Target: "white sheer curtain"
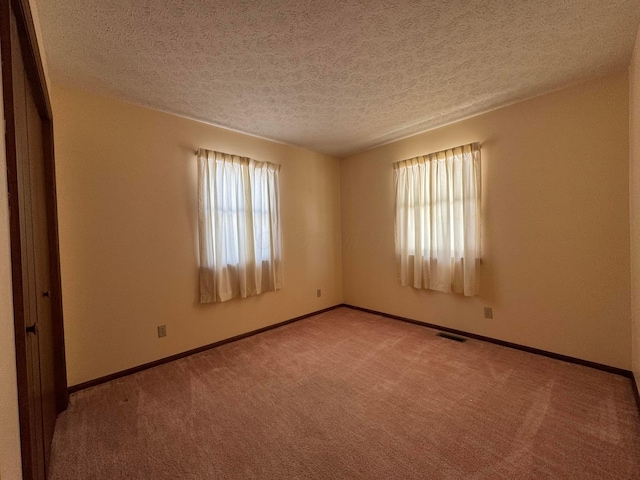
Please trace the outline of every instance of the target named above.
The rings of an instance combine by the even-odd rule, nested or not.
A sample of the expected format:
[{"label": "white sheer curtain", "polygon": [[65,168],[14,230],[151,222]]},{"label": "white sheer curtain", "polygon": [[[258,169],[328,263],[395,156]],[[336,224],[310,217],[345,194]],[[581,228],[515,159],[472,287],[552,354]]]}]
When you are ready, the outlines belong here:
[{"label": "white sheer curtain", "polygon": [[395,236],[396,253],[401,285],[447,292],[453,291],[469,296],[478,295],[481,251],[481,179],[480,146],[476,143],[406,160],[394,164],[396,197]]},{"label": "white sheer curtain", "polygon": [[265,291],[274,291],[282,287],[281,235],[279,205],[279,165],[203,149],[198,149],[199,212],[200,303],[221,302],[234,298],[258,295]]}]

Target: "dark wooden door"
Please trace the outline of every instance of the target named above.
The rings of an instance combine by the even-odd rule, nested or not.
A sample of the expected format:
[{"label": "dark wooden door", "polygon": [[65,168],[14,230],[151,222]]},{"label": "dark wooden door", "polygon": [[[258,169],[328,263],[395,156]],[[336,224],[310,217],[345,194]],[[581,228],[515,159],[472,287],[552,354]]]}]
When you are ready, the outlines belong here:
[{"label": "dark wooden door", "polygon": [[41,387],[40,352],[38,334],[38,311],[35,272],[36,268],[35,253],[37,247],[34,232],[34,220],[37,220],[37,215],[34,211],[37,207],[34,202],[32,188],[29,137],[29,124],[27,116],[27,104],[28,86],[15,16],[11,13],[11,47],[12,57],[13,101],[18,189],[18,204],[20,212],[20,222],[23,294],[24,298],[24,311],[25,339],[27,366],[26,370],[28,391],[29,433],[32,440],[31,451],[22,453],[31,457],[29,460],[32,466],[32,478],[36,479],[45,478],[46,467],[45,463],[43,417]]},{"label": "dark wooden door", "polygon": [[31,88],[27,82],[26,111],[27,115],[28,151],[30,175],[31,210],[33,242],[34,272],[37,324],[37,331],[35,336],[37,340],[40,381],[40,389],[44,443],[45,465],[49,463],[51,442],[57,416],[54,367],[55,363],[51,297],[50,257],[49,252],[49,234],[47,222],[46,193],[43,141],[43,123],[35,103],[34,96]]},{"label": "dark wooden door", "polygon": [[57,236],[57,215],[55,207],[55,184],[50,114],[46,90],[37,71],[26,3],[0,1],[0,8],[3,14],[2,29],[3,89],[6,127],[7,163],[10,204],[16,346],[23,474],[24,479],[45,479],[50,459],[51,446],[57,414],[66,407],[68,399],[65,374]]}]

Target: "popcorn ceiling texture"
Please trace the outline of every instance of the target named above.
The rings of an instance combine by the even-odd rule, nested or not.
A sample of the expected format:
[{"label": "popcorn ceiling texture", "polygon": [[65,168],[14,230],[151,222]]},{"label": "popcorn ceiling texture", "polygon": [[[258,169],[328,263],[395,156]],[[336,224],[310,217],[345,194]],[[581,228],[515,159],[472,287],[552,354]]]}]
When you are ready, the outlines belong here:
[{"label": "popcorn ceiling texture", "polygon": [[336,156],[344,156],[519,100],[551,91],[590,78],[627,68],[640,18],[640,1],[564,0],[515,1],[511,0],[401,1],[221,0],[217,1],[125,0],[37,0],[45,51],[53,81]]}]

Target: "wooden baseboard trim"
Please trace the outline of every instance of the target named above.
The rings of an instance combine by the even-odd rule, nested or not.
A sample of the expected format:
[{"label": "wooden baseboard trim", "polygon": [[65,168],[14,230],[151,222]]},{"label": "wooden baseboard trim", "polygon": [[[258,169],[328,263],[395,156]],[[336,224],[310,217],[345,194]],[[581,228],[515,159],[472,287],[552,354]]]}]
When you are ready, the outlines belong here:
[{"label": "wooden baseboard trim", "polygon": [[[341,305],[345,307],[410,323],[454,334],[511,348],[567,362],[581,365],[630,378],[635,383],[635,379],[631,371],[594,362],[560,354],[539,349],[492,338],[455,329],[415,320],[404,317],[346,304]],[[639,403],[640,401],[637,388],[635,388],[636,398]]]},{"label": "wooden baseboard trim", "polygon": [[589,367],[630,378],[633,384],[635,398],[640,411],[640,397],[635,377],[631,371],[539,349],[467,332],[460,330],[420,321],[396,315],[347,304],[340,304],[287,320],[242,334],[154,361],[68,387],[69,394],[104,383],[176,360],[236,341],[304,319],[342,307],[353,309],[425,327],[503,346],[555,359]]},{"label": "wooden baseboard trim", "polygon": [[229,343],[233,342],[270,330],[313,316],[330,311],[343,306],[344,305],[340,304],[320,310],[316,311],[284,321],[248,332],[203,346],[137,366],[78,384],[68,387],[69,394],[123,377],[179,359],[195,354]]}]

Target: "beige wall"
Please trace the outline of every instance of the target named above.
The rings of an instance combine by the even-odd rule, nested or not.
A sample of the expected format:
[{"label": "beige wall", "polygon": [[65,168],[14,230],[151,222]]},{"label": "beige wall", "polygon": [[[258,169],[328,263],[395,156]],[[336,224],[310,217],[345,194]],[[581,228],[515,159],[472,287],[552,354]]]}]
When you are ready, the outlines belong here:
[{"label": "beige wall", "polygon": [[[69,385],[73,385],[341,303],[342,299],[339,160],[299,148],[283,145],[68,88],[53,88],[63,296]],[[194,151],[198,146],[281,164],[281,216],[283,235],[285,287],[280,291],[218,304],[197,304],[197,175]],[[168,337],[158,340],[155,326],[167,324]],[[322,298],[315,297],[317,288],[322,289]]]},{"label": "beige wall", "polygon": [[[69,381],[72,385],[342,302],[342,266],[345,302],[622,368],[631,368],[628,171],[628,76],[619,74],[529,100],[338,161],[325,156],[67,88],[54,88],[62,266]],[[393,185],[392,162],[474,140],[483,144],[484,260],[481,296],[473,298],[402,288],[397,284],[393,248]],[[199,146],[283,163],[282,190],[286,289],[255,298],[205,306],[197,305],[197,257],[194,148]],[[156,325],[167,324],[169,337],[156,339]],[[494,320],[482,319],[483,306],[494,307]],[[315,298],[316,288],[323,288],[323,298]]]},{"label": "beige wall", "polygon": [[[624,73],[539,97],[352,156],[341,162],[341,178],[344,302],[626,369],[631,367],[630,320],[628,171],[628,80]],[[474,141],[482,142],[483,223],[484,261],[480,296],[473,298],[400,287],[396,275],[393,229],[394,204],[392,162]],[[494,320],[483,319],[483,306],[494,307]]]},{"label": "beige wall", "polygon": [[[7,480],[22,479],[19,437],[18,408],[16,376],[14,327],[10,247],[9,224],[9,214],[7,198],[7,184],[4,128],[0,137],[0,476]],[[0,89],[0,126],[4,124],[2,89]]]},{"label": "beige wall", "polygon": [[640,32],[637,37],[629,72],[629,110],[630,150],[629,154],[630,202],[631,257],[631,310],[632,332],[632,366],[635,377],[640,386]]}]

